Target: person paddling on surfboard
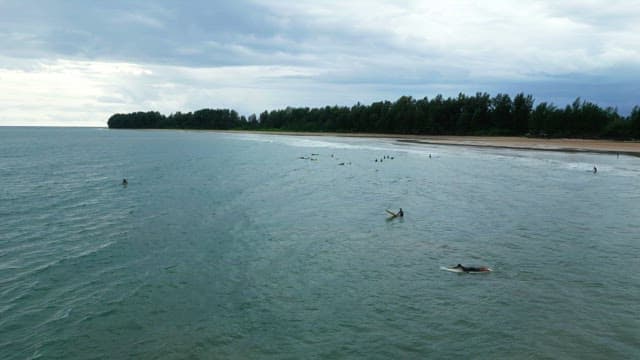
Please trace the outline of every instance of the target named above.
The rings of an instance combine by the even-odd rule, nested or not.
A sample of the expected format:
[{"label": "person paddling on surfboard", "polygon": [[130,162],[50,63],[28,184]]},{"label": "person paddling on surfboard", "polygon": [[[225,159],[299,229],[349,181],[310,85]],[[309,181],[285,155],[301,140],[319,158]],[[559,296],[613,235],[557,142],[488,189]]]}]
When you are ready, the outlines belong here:
[{"label": "person paddling on surfboard", "polygon": [[402,208],[400,208],[399,212],[395,213],[390,210],[384,210],[390,215],[391,215],[389,219],[392,219],[398,217],[403,217],[404,215]]},{"label": "person paddling on surfboard", "polygon": [[451,269],[459,269],[464,272],[484,272],[489,271],[489,268],[485,267],[467,267],[460,265],[462,264],[457,264],[456,266]]}]

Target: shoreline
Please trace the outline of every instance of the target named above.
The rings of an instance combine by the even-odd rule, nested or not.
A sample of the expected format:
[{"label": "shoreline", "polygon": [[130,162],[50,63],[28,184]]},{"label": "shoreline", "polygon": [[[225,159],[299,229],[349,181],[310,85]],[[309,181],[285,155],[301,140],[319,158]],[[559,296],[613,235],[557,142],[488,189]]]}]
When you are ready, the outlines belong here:
[{"label": "shoreline", "polygon": [[431,145],[458,146],[520,150],[547,151],[626,155],[640,157],[640,141],[627,141],[562,138],[558,139],[530,138],[525,137],[483,136],[444,136],[422,135],[387,134],[361,133],[306,132],[272,131],[218,130],[212,130],[217,132],[299,136],[319,136],[374,138],[389,139],[404,143]]}]

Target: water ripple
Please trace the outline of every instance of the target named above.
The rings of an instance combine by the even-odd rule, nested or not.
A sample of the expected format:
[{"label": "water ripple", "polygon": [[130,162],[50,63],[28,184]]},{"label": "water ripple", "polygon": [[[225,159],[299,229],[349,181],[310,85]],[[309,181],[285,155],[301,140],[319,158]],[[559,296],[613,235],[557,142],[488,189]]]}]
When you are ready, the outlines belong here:
[{"label": "water ripple", "polygon": [[[638,266],[637,217],[640,212],[637,181],[638,159],[555,153],[486,151],[434,146],[403,145],[368,139],[277,137],[219,135],[214,133],[74,130],[49,130],[57,136],[43,136],[43,130],[20,130],[0,143],[3,187],[0,202],[0,357],[10,359],[37,358],[317,358],[450,358],[469,355],[469,348],[481,358],[571,357],[632,358],[640,348],[637,339]],[[459,263],[491,266],[495,271],[485,277],[440,271],[440,267]],[[386,221],[385,209],[405,209],[405,218]],[[595,176],[582,168],[597,162],[601,171]],[[316,162],[297,159],[315,153]],[[372,161],[392,154],[395,160]],[[119,184],[124,177],[130,179],[127,188]]]}]

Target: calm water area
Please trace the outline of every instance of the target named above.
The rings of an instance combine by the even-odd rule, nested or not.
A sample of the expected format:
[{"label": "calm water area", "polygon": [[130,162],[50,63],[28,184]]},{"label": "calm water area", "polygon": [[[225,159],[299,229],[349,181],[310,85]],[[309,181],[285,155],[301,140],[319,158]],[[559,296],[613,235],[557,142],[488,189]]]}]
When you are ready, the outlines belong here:
[{"label": "calm water area", "polygon": [[[385,139],[238,134],[190,131],[143,131],[90,128],[0,128],[0,359],[453,359],[631,359],[640,356],[640,158],[600,154],[491,149],[411,144]],[[456,274],[440,268],[460,264],[492,267],[489,274]],[[404,218],[388,220],[385,210],[404,208]]]}]

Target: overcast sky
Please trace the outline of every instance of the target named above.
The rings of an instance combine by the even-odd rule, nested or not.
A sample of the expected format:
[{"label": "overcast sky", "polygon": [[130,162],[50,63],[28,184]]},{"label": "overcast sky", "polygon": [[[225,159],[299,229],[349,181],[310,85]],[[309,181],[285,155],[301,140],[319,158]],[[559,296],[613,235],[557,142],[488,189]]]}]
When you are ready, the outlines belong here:
[{"label": "overcast sky", "polygon": [[640,0],[532,0],[526,1],[498,0],[404,1],[378,0],[279,1],[275,0],[192,1],[126,0],[95,1],[83,0],[0,0],[0,125],[70,125],[104,126],[112,113],[155,110],[165,113],[194,111],[203,108],[231,108],[243,115],[290,106],[349,105],[396,99],[404,94],[417,98],[486,92],[491,93],[532,94],[537,103],[545,101],[563,107],[578,97],[604,107],[613,106],[626,116],[634,105],[640,105]]}]

